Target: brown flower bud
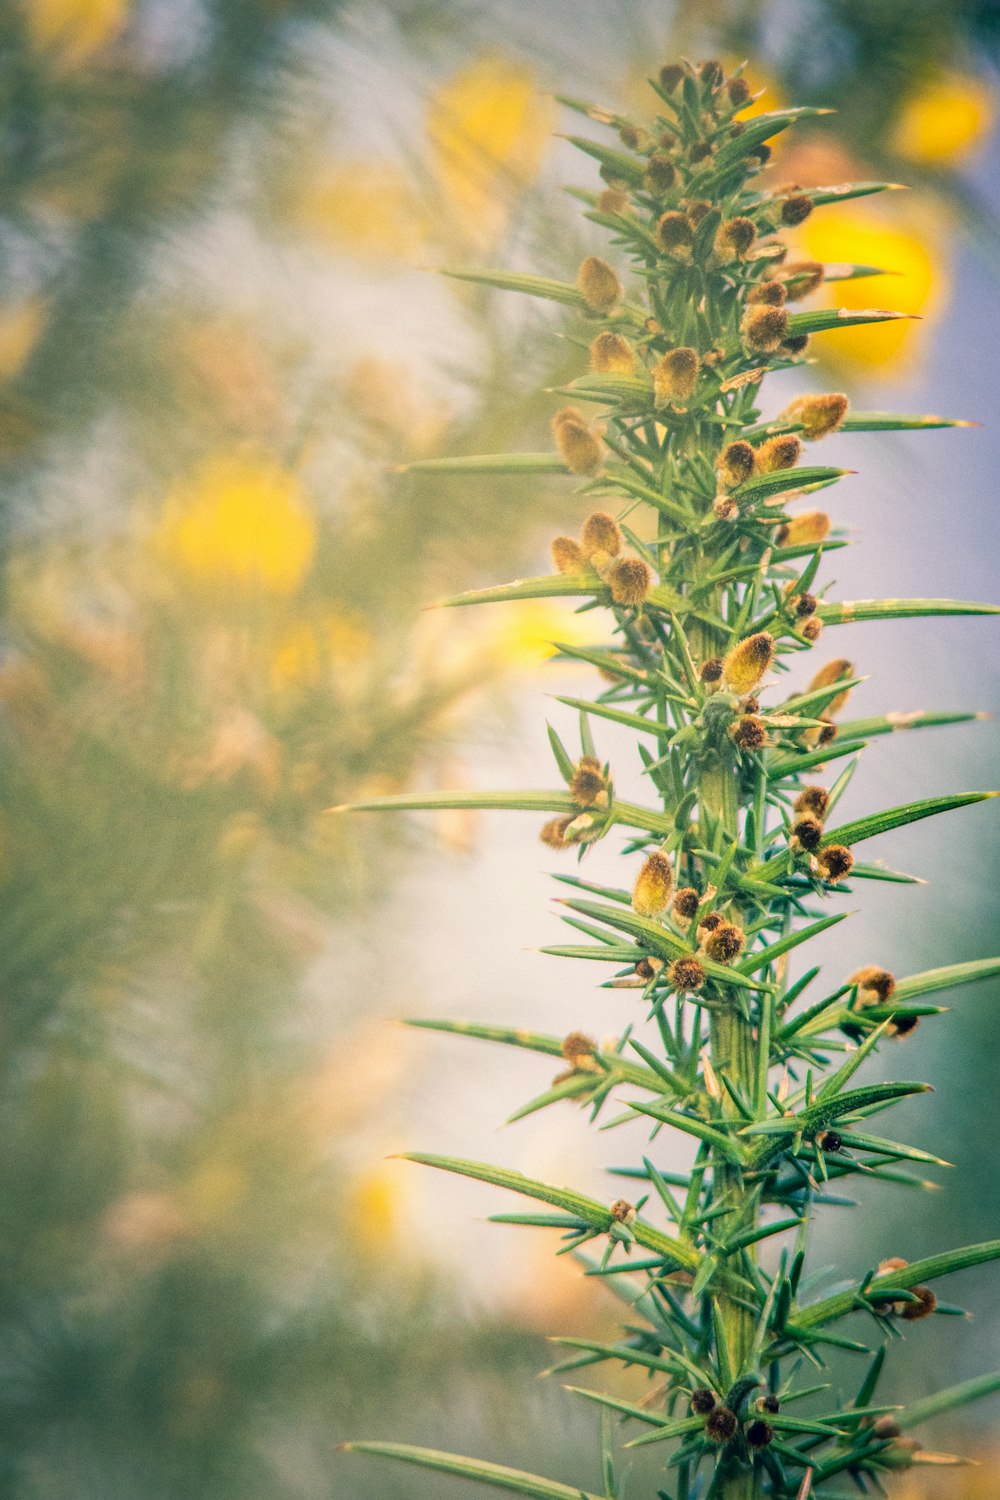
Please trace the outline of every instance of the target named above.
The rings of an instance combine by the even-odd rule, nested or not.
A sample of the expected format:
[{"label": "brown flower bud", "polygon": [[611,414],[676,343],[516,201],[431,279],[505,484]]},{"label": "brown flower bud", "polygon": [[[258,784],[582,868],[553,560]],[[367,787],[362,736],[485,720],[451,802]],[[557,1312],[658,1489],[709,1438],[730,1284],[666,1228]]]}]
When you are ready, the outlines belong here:
[{"label": "brown flower bud", "polygon": [[662,67],[659,74],[659,81],[661,89],[666,93],[673,93],[683,79],[686,70],[679,64],[671,63]]},{"label": "brown flower bud", "polygon": [[809,336],[805,334],[797,334],[786,338],[782,343],[779,351],[789,356],[798,356],[805,352],[809,344]]},{"label": "brown flower bud", "polygon": [[700,680],[709,685],[718,683],[722,678],[724,667],[723,659],[716,657],[712,657],[703,662],[699,671]]},{"label": "brown flower bud", "polygon": [[821,821],[825,818],[829,800],[829,794],[827,790],[817,785],[808,785],[801,790],[793,805],[795,813],[802,815],[808,815]]},{"label": "brown flower bud", "polygon": [[837,737],[837,728],[835,724],[830,723],[826,723],[819,733],[817,742],[819,746],[824,746],[833,742]]},{"label": "brown flower bud", "polygon": [[700,902],[699,892],[691,887],[682,887],[677,890],[674,896],[672,904],[672,910],[675,916],[683,920],[689,920],[695,916]]},{"label": "brown flower bud", "polygon": [[744,695],[755,689],[772,664],[774,657],[774,638],[765,630],[741,639],[726,655],[723,665],[723,675],[727,686],[735,693]]},{"label": "brown flower bud", "polygon": [[663,967],[663,960],[656,956],[646,955],[635,965],[634,973],[645,981],[651,980]]},{"label": "brown flower bud", "polygon": [[561,535],[554,538],[550,545],[551,556],[557,572],[564,574],[573,574],[583,571],[585,562],[581,548],[575,539]]},{"label": "brown flower bud", "polygon": [[596,757],[584,756],[577,762],[569,786],[569,790],[575,804],[580,807],[607,806],[608,781]]},{"label": "brown flower bud", "polygon": [[768,736],[765,722],[755,714],[745,714],[737,719],[731,726],[729,732],[731,737],[738,748],[748,753],[756,751],[768,745]]},{"label": "brown flower bud", "polygon": [[801,224],[813,211],[813,201],[804,194],[794,194],[784,200],[781,209],[781,220],[784,225],[791,227]]},{"label": "brown flower bud", "polygon": [[664,354],[653,369],[655,404],[659,407],[675,400],[688,400],[694,392],[700,366],[699,356],[692,347],[679,347]]},{"label": "brown flower bud", "polygon": [[800,628],[800,633],[806,641],[812,644],[818,639],[822,632],[823,628],[823,622],[818,616],[814,615],[806,619],[802,624]]},{"label": "brown flower bud", "polygon": [[716,467],[720,482],[726,489],[735,488],[744,483],[753,473],[755,460],[755,452],[751,444],[743,440],[737,440],[726,445],[720,453],[716,461]]},{"label": "brown flower bud", "polygon": [[757,472],[764,474],[794,467],[802,453],[802,442],[796,435],[786,434],[769,438],[757,448],[755,457]]},{"label": "brown flower bud", "polygon": [[704,943],[709,933],[717,929],[724,922],[724,918],[717,912],[712,911],[705,914],[698,923],[697,931],[699,942]]},{"label": "brown flower bud", "polygon": [[592,474],[600,468],[603,456],[603,449],[600,439],[578,411],[573,408],[564,408],[552,418],[552,429],[556,447],[565,465],[571,472],[579,474]]},{"label": "brown flower bud", "polygon": [[610,1210],[613,1220],[618,1223],[627,1224],[635,1221],[637,1208],[625,1199],[617,1199],[612,1203]]},{"label": "brown flower bud", "polygon": [[742,108],[752,99],[751,90],[743,77],[739,76],[730,79],[727,83],[726,89],[731,105],[737,110]]},{"label": "brown flower bud", "polygon": [[740,513],[738,503],[729,494],[719,494],[713,502],[713,514],[718,521],[728,523],[736,520]]},{"label": "brown flower bud", "polygon": [[724,1406],[716,1406],[707,1416],[705,1426],[705,1434],[711,1441],[721,1445],[729,1442],[735,1436],[738,1429],[738,1421],[734,1413],[728,1408]]},{"label": "brown flower bud", "polygon": [[614,560],[608,569],[607,580],[610,586],[613,602],[624,605],[636,606],[642,603],[648,595],[652,582],[652,574],[646,563],[639,558],[621,557]]},{"label": "brown flower bud", "polygon": [[623,144],[630,150],[640,150],[647,147],[650,140],[649,133],[633,123],[627,122],[619,127],[619,136]]},{"label": "brown flower bud", "polygon": [[816,544],[824,540],[829,533],[832,522],[827,514],[819,511],[801,513],[779,528],[776,534],[776,541],[780,547]]},{"label": "brown flower bud", "polygon": [[780,1413],[780,1403],[777,1397],[769,1393],[758,1398],[754,1404],[757,1410],[773,1415]]},{"label": "brown flower bud", "polygon": [[581,534],[581,544],[584,558],[596,568],[603,569],[620,553],[622,542],[622,535],[616,521],[607,513],[596,511],[590,514],[584,522]]},{"label": "brown flower bud", "polygon": [[684,211],[691,226],[696,229],[703,219],[712,209],[712,204],[704,200],[693,200],[685,203]]},{"label": "brown flower bud", "polygon": [[616,187],[607,187],[602,191],[597,200],[597,209],[602,213],[610,215],[622,215],[629,209],[630,205],[629,195],[624,188]]},{"label": "brown flower bud", "polygon": [[598,1043],[582,1032],[571,1032],[566,1036],[561,1045],[562,1056],[572,1068],[592,1071],[594,1067],[594,1058],[598,1048]]},{"label": "brown flower bud", "polygon": [[786,298],[786,290],[783,283],[772,280],[764,282],[753,288],[748,295],[747,302],[751,305],[764,305],[774,307],[780,307],[784,305]]},{"label": "brown flower bud", "polygon": [[823,395],[804,395],[793,400],[780,415],[778,420],[799,423],[802,427],[806,438],[811,441],[817,440],[837,429],[846,417],[849,403],[847,396],[841,393],[830,393]]},{"label": "brown flower bud", "polygon": [[694,993],[701,989],[706,981],[705,970],[695,957],[681,956],[671,962],[667,971],[668,982],[679,994]]},{"label": "brown flower bud", "polygon": [[558,850],[566,848],[571,841],[566,838],[566,832],[573,818],[564,816],[560,816],[549,820],[543,826],[539,834],[540,839],[547,847]]},{"label": "brown flower bud", "polygon": [[698,70],[701,80],[713,89],[720,87],[724,79],[723,67],[719,61],[713,59],[704,61],[699,64]]},{"label": "brown flower bud", "polygon": [[717,1403],[715,1394],[710,1389],[702,1387],[692,1391],[690,1401],[692,1412],[701,1415],[706,1415],[714,1409]]},{"label": "brown flower bud", "polygon": [[789,841],[790,847],[813,852],[819,847],[823,831],[821,822],[810,816],[806,816],[797,820],[791,827]]},{"label": "brown flower bud", "polygon": [[682,251],[689,251],[693,241],[693,230],[688,218],[678,211],[668,211],[662,215],[657,224],[656,235],[661,248],[668,254],[676,254]]},{"label": "brown flower bud", "polygon": [[635,882],[632,895],[632,907],[642,917],[652,917],[660,914],[669,906],[673,885],[673,871],[668,857],[661,851],[653,851],[646,859]]},{"label": "brown flower bud", "polygon": [[850,850],[845,846],[833,844],[825,847],[815,857],[817,869],[824,880],[831,883],[838,883],[847,878],[853,868],[854,860]]},{"label": "brown flower bud", "polygon": [[886,1034],[891,1039],[900,1039],[911,1034],[919,1024],[919,1017],[915,1015],[904,1015],[896,1014],[890,1020]]},{"label": "brown flower bud", "polygon": [[745,936],[741,929],[731,922],[722,921],[713,931],[709,932],[704,944],[705,951],[712,960],[721,963],[729,962],[739,956],[744,946]]},{"label": "brown flower bud", "polygon": [[917,1300],[897,1303],[893,1306],[899,1317],[908,1321],[915,1321],[920,1320],[934,1313],[937,1307],[937,1299],[935,1293],[928,1287],[924,1285],[918,1285],[908,1289],[913,1293]]},{"label": "brown flower bud", "polygon": [[837,1131],[832,1129],[826,1129],[819,1132],[815,1139],[817,1147],[826,1154],[835,1154],[841,1151],[843,1147],[843,1139]]},{"label": "brown flower bud", "polygon": [[771,148],[766,143],[762,143],[754,147],[750,155],[756,159],[761,167],[767,164],[771,157],[772,153]]},{"label": "brown flower bud", "polygon": [[884,1439],[895,1438],[901,1436],[901,1429],[896,1419],[890,1414],[884,1414],[875,1418],[871,1428],[876,1437]]},{"label": "brown flower bud", "polygon": [[888,969],[868,964],[849,976],[848,983],[857,986],[856,1004],[860,1008],[887,1003],[896,988],[896,978]]},{"label": "brown flower bud", "polygon": [[800,595],[794,595],[790,598],[789,603],[793,613],[798,619],[804,619],[816,613],[818,602],[815,595],[807,592]]},{"label": "brown flower bud", "polygon": [[658,152],[650,156],[644,177],[644,185],[649,192],[655,195],[668,192],[675,186],[677,176],[676,169],[669,156]]},{"label": "brown flower bud", "polygon": [[590,346],[590,366],[595,372],[630,375],[635,373],[636,365],[634,352],[624,337],[614,332],[606,331],[597,335]]},{"label": "brown flower bud", "polygon": [[577,273],[577,287],[588,307],[594,312],[607,313],[621,300],[623,293],[622,285],[613,267],[601,258],[590,256],[583,261]]},{"label": "brown flower bud", "polygon": [[723,222],[716,234],[713,246],[716,255],[721,262],[745,257],[756,237],[756,227],[752,220],[744,216],[737,216]]},{"label": "brown flower bud", "polygon": [[762,1418],[754,1418],[744,1427],[744,1433],[749,1447],[753,1450],[761,1450],[770,1444],[775,1433],[771,1425]]},{"label": "brown flower bud", "polygon": [[[814,676],[809,685],[809,691],[812,692],[832,685],[842,679],[848,679],[854,676],[854,665],[846,659],[835,658],[825,664]],[[842,710],[848,700],[850,689],[846,689],[833,697],[824,710],[825,715],[832,719]]]},{"label": "brown flower bud", "polygon": [[786,263],[781,270],[781,278],[785,285],[790,300],[800,300],[818,289],[825,277],[825,267],[817,261],[802,261],[804,262]]},{"label": "brown flower bud", "polygon": [[758,353],[774,353],[788,333],[788,314],[783,307],[770,307],[766,306],[748,307],[741,324],[741,330],[744,342],[751,351]]},{"label": "brown flower bud", "polygon": [[697,164],[711,157],[714,153],[714,147],[709,141],[699,141],[692,144],[688,152],[688,158],[692,164]]}]

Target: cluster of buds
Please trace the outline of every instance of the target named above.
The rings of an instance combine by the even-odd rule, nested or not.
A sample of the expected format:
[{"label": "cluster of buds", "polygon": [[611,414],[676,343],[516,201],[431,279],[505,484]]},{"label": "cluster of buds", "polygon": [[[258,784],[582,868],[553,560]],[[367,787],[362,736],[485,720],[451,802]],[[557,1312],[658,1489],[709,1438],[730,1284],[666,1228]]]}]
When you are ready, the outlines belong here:
[{"label": "cluster of buds", "polygon": [[574,764],[568,788],[569,794],[577,810],[573,814],[558,816],[547,821],[540,831],[540,840],[549,847],[559,850],[575,845],[585,845],[600,837],[605,830],[606,818],[599,815],[607,813],[611,803],[612,789],[607,767],[594,756],[584,755]]},{"label": "cluster of buds", "polygon": [[747,1414],[743,1422],[731,1408],[718,1400],[715,1394],[707,1387],[700,1387],[691,1392],[690,1402],[692,1413],[705,1418],[704,1432],[709,1441],[721,1446],[732,1442],[741,1433],[751,1451],[761,1451],[773,1441],[774,1429],[766,1417],[778,1414],[779,1406],[777,1399],[770,1395],[759,1398],[754,1404],[751,1414]]},{"label": "cluster of buds", "polygon": [[698,922],[697,931],[699,946],[708,958],[717,963],[727,963],[736,959],[743,950],[745,943],[745,934],[740,927],[724,918],[717,912],[709,912]]},{"label": "cluster of buds", "polygon": [[563,535],[558,536],[551,542],[551,555],[557,571],[564,574],[574,574],[589,571],[596,573],[607,585],[616,604],[637,607],[644,602],[652,585],[652,574],[648,565],[640,558],[622,552],[624,540],[618,524],[613,517],[604,512],[594,511],[585,519],[579,540]]}]

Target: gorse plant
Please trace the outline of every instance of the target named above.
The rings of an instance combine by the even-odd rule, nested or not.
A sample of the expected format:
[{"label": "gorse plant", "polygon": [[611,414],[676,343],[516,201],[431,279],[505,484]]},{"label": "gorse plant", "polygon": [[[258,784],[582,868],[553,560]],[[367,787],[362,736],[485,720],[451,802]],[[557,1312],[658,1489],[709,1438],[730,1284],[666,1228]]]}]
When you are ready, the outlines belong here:
[{"label": "gorse plant", "polygon": [[[826,658],[803,693],[783,694],[780,674],[843,622],[997,611],[951,600],[829,601],[819,581],[825,551],[839,546],[826,513],[786,508],[833,485],[844,471],[802,458],[824,434],[953,426],[940,418],[849,412],[845,395],[802,395],[769,422],[756,407],[763,377],[801,363],[813,333],[895,317],[891,312],[792,311],[823,280],[865,277],[877,268],[789,261],[781,233],[817,209],[888,186],[870,182],[806,191],[755,186],[771,137],[816,110],[788,110],[737,120],[751,96],[743,79],[712,63],[666,66],[653,84],[662,112],[648,128],[572,99],[563,102],[616,134],[613,145],[573,138],[601,167],[603,190],[576,194],[633,265],[629,289],[603,258],[586,258],[573,285],[518,274],[466,273],[472,280],[568,304],[585,319],[590,368],[561,395],[603,410],[603,430],[572,405],[553,418],[555,453],[430,461],[413,467],[460,473],[570,471],[600,508],[552,546],[556,574],[462,596],[451,605],[571,595],[610,612],[614,640],[604,649],[560,648],[563,658],[593,664],[605,685],[594,701],[561,700],[579,712],[580,754],[549,733],[564,790],[385,798],[364,808],[510,808],[548,813],[543,842],[580,855],[615,829],[624,832],[630,891],[564,875],[566,920],[585,941],[545,951],[611,965],[610,988],[641,990],[649,1031],[603,1048],[582,1033],[562,1038],[487,1025],[422,1020],[414,1024],[534,1050],[564,1060],[555,1083],[514,1117],[575,1098],[597,1115],[612,1095],[630,1091],[624,1120],[677,1129],[698,1143],[690,1173],[663,1171],[649,1154],[617,1172],[630,1191],[609,1204],[487,1164],[421,1154],[412,1159],[535,1198],[540,1210],[498,1220],[560,1230],[567,1248],[628,1305],[628,1327],[619,1343],[558,1339],[572,1351],[560,1371],[607,1361],[646,1368],[653,1384],[639,1405],[589,1389],[578,1393],[643,1430],[624,1445],[663,1444],[662,1500],[844,1494],[844,1483],[878,1494],[893,1470],[951,1457],[924,1453],[909,1435],[919,1422],[1000,1387],[1000,1375],[976,1380],[900,1410],[877,1391],[888,1340],[927,1315],[957,1311],[939,1304],[931,1284],[946,1274],[1000,1257],[1000,1239],[912,1263],[888,1258],[858,1281],[823,1287],[804,1274],[810,1224],[818,1205],[841,1203],[848,1178],[912,1186],[935,1157],[875,1133],[873,1118],[925,1084],[858,1081],[859,1070],[882,1042],[912,1031],[943,990],[1000,973],[1000,959],[958,964],[902,978],[869,961],[827,992],[813,966],[789,980],[789,956],[846,915],[817,909],[847,892],[846,881],[907,879],[854,856],[865,839],[988,796],[967,792],[910,803],[837,824],[836,808],[866,742],[897,728],[949,724],[975,715],[933,712],[845,721],[840,717],[857,677],[850,661]],[[347,1444],[543,1500],[579,1500],[585,1491],[493,1464],[394,1443]],[[594,741],[601,720],[629,729],[657,806],[622,800]],[[829,1350],[853,1351],[862,1368],[847,1398],[822,1377]],[[620,1463],[605,1427],[604,1482],[607,1496],[624,1494]]]}]

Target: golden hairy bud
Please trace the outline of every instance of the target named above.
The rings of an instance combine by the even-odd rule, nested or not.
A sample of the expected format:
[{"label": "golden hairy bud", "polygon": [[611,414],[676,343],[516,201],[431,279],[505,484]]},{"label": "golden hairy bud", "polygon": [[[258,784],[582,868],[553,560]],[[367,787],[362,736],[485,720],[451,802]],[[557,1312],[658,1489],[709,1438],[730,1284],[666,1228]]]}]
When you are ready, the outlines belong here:
[{"label": "golden hairy bud", "polygon": [[712,209],[712,204],[703,200],[694,200],[685,202],[684,211],[691,226],[696,229],[703,219]]},{"label": "golden hairy bud", "polygon": [[594,1056],[598,1049],[598,1043],[582,1032],[570,1032],[562,1043],[561,1048],[562,1056],[572,1067],[593,1070]]},{"label": "golden hairy bud", "polygon": [[622,545],[622,535],[617,523],[612,516],[603,512],[595,511],[588,516],[583,525],[581,536],[582,551],[587,561],[598,567],[604,567],[620,552]]},{"label": "golden hairy bud", "polygon": [[806,194],[794,194],[784,200],[781,209],[781,220],[784,225],[791,227],[801,224],[813,211],[813,202]]},{"label": "golden hairy bud", "polygon": [[801,790],[793,805],[793,809],[797,814],[811,816],[821,821],[825,818],[829,802],[829,794],[826,789],[817,785],[808,785]]},{"label": "golden hairy bud", "polygon": [[655,404],[660,407],[674,400],[688,400],[694,392],[700,367],[700,359],[695,349],[686,346],[673,349],[662,356],[653,370]]},{"label": "golden hairy bud", "polygon": [[818,639],[822,632],[823,628],[823,622],[818,616],[814,615],[807,618],[800,627],[800,633],[806,641],[812,644]]},{"label": "golden hairy bud", "polygon": [[794,467],[801,457],[803,446],[801,441],[795,434],[785,434],[769,438],[757,448],[755,455],[756,468],[759,473],[764,474]]},{"label": "golden hairy bud", "polygon": [[780,307],[784,305],[787,293],[783,283],[771,279],[753,288],[748,295],[747,301],[749,305],[762,305],[774,307]]},{"label": "golden hairy bud", "polygon": [[788,315],[784,307],[750,306],[744,315],[741,325],[741,330],[744,342],[749,349],[756,353],[774,353],[788,334]]},{"label": "golden hairy bud", "polygon": [[613,1220],[618,1223],[627,1224],[634,1222],[636,1215],[636,1207],[623,1198],[613,1201],[610,1210]]},{"label": "golden hairy bud", "polygon": [[845,846],[835,844],[826,846],[814,857],[818,872],[826,882],[837,883],[847,878],[853,868],[854,860],[851,851]]},{"label": "golden hairy bud", "polygon": [[673,254],[690,249],[693,242],[694,234],[691,224],[686,215],[677,211],[668,211],[662,215],[657,224],[656,234],[659,245],[667,254]]},{"label": "golden hairy bud", "polygon": [[590,345],[590,366],[595,372],[631,375],[635,373],[636,365],[634,352],[624,337],[614,332],[606,331],[597,335]]},{"label": "golden hairy bud", "polygon": [[610,587],[613,601],[618,604],[636,607],[645,601],[652,584],[652,573],[648,566],[642,559],[631,557],[620,557],[614,559],[608,570],[606,580]]},{"label": "golden hairy bud", "polygon": [[[843,679],[848,679],[854,676],[855,668],[849,660],[842,658],[834,658],[823,666],[814,676],[809,685],[809,691],[813,692],[832,685]],[[833,697],[824,711],[826,716],[833,718],[843,709],[849,697],[850,689],[846,689]]]},{"label": "golden hairy bud", "polygon": [[654,851],[646,859],[637,877],[632,894],[632,907],[642,917],[653,917],[661,914],[669,905],[673,887],[673,871],[668,858],[662,851]]},{"label": "golden hairy bud", "polygon": [[729,495],[724,493],[717,496],[713,503],[713,514],[718,521],[726,523],[734,521],[739,517],[739,504]]},{"label": "golden hairy bud", "polygon": [[736,1434],[739,1426],[737,1417],[729,1408],[719,1405],[707,1414],[705,1426],[705,1435],[713,1442],[721,1445],[729,1442]]},{"label": "golden hairy bud", "polygon": [[579,474],[592,474],[600,468],[603,457],[603,448],[599,437],[575,408],[565,408],[556,414],[552,421],[552,429],[556,447],[563,461],[571,472]]},{"label": "golden hairy bud", "polygon": [[667,192],[674,187],[677,177],[676,168],[668,155],[658,152],[650,156],[644,176],[644,185],[651,194],[659,194]]},{"label": "golden hairy bud", "polygon": [[799,356],[807,350],[809,343],[809,336],[805,334],[799,334],[785,338],[779,350],[787,356]]},{"label": "golden hairy bud", "polygon": [[588,307],[594,312],[607,313],[621,300],[623,293],[622,285],[613,267],[601,258],[592,256],[583,261],[577,273],[577,287]]},{"label": "golden hairy bud", "polygon": [[752,691],[759,683],[772,664],[774,657],[774,638],[765,630],[744,638],[729,651],[723,662],[723,674],[726,684],[737,694],[744,695]]},{"label": "golden hairy bud", "polygon": [[919,1017],[915,1015],[908,1015],[896,1014],[890,1020],[886,1035],[891,1039],[900,1039],[911,1034],[919,1024]]},{"label": "golden hairy bud", "polygon": [[566,816],[559,816],[547,821],[540,830],[539,838],[547,847],[558,850],[566,849],[572,841],[566,837],[567,831],[573,819]]},{"label": "golden hairy bud", "polygon": [[779,416],[779,421],[795,422],[801,425],[806,438],[813,442],[834,431],[840,426],[847,414],[849,403],[847,396],[841,393],[830,393],[821,395],[804,395],[792,401]]},{"label": "golden hairy bud", "polygon": [[702,663],[699,672],[700,681],[708,685],[713,685],[720,682],[723,674],[724,664],[722,658],[712,657]]},{"label": "golden hairy bud", "polygon": [[933,1314],[937,1308],[937,1299],[935,1294],[927,1285],[918,1285],[909,1289],[917,1300],[913,1301],[899,1301],[893,1304],[893,1311],[902,1319],[908,1321],[917,1321]]},{"label": "golden hairy bud", "polygon": [[583,756],[576,764],[569,787],[570,794],[577,806],[590,807],[597,805],[607,806],[608,781],[599,762],[595,757]]},{"label": "golden hairy bud", "polygon": [[694,887],[683,887],[678,889],[673,898],[672,907],[673,915],[682,920],[689,920],[695,916],[700,902],[699,892]]},{"label": "golden hairy bud", "polygon": [[813,852],[818,848],[822,838],[822,822],[810,815],[806,815],[797,819],[790,829],[789,843],[792,848]]},{"label": "golden hairy bud", "polygon": [[699,942],[704,943],[708,934],[720,926],[724,920],[720,913],[711,910],[699,920],[697,931]]},{"label": "golden hairy bud", "polygon": [[789,600],[789,605],[796,619],[804,619],[815,614],[818,602],[815,595],[807,592],[799,595],[793,595]]},{"label": "golden hairy bud", "polygon": [[848,983],[858,986],[856,1003],[859,1008],[886,1003],[894,992],[896,987],[895,976],[889,971],[879,966],[867,965],[858,970],[849,977]]},{"label": "golden hairy bud", "polygon": [[825,512],[813,511],[800,514],[779,528],[775,538],[778,545],[784,547],[816,544],[823,541],[831,530],[831,519]]},{"label": "golden hairy bud", "polygon": [[755,714],[743,714],[732,725],[729,731],[731,738],[737,747],[746,752],[754,752],[763,748],[768,744],[768,736],[766,726],[763,720]]},{"label": "golden hairy bud", "polygon": [[667,971],[668,980],[673,989],[681,994],[696,993],[704,986],[707,976],[701,963],[693,956],[681,956],[671,962]]},{"label": "golden hairy bud", "polygon": [[745,941],[745,934],[736,924],[722,920],[715,928],[708,933],[704,941],[704,949],[709,958],[716,962],[724,963],[732,961],[742,952]]},{"label": "golden hairy bud", "polygon": [[652,980],[663,967],[664,961],[660,958],[653,955],[646,955],[635,966],[634,973],[645,981]]},{"label": "golden hairy bud", "polygon": [[781,271],[781,278],[785,286],[789,300],[800,300],[817,290],[825,278],[825,267],[815,260],[783,264]]},{"label": "golden hairy bud", "polygon": [[756,227],[752,220],[744,216],[738,216],[722,222],[716,234],[713,245],[714,251],[719,260],[742,259],[752,246],[756,237]]},{"label": "golden hairy bud", "polygon": [[755,459],[755,452],[751,444],[743,440],[737,440],[728,444],[723,448],[716,461],[716,468],[720,483],[727,489],[737,488],[748,480],[754,471]]},{"label": "golden hairy bud", "polygon": [[627,191],[623,188],[609,186],[602,191],[597,200],[597,208],[600,213],[618,215],[624,214],[630,208],[630,199]]},{"label": "golden hairy bud", "polygon": [[583,571],[586,563],[579,543],[573,538],[561,535],[554,538],[549,546],[554,566],[560,574],[573,574]]}]

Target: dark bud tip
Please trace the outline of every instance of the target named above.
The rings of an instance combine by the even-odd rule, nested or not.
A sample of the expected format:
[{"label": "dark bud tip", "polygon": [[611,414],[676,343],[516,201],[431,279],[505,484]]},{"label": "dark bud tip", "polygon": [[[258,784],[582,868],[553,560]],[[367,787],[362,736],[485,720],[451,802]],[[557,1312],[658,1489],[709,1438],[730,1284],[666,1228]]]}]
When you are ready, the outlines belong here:
[{"label": "dark bud tip", "polygon": [[765,1448],[770,1444],[774,1436],[773,1429],[769,1423],[762,1418],[756,1418],[749,1422],[744,1430],[748,1445],[751,1449],[758,1450]]},{"label": "dark bud tip", "polygon": [[660,69],[659,82],[661,89],[666,93],[673,93],[681,82],[685,74],[685,69],[680,65],[672,63],[664,66]]},{"label": "dark bud tip", "polygon": [[784,200],[781,210],[781,220],[784,225],[791,227],[802,223],[813,212],[813,202],[809,197],[803,194],[796,194]]},{"label": "dark bud tip", "polygon": [[702,1387],[692,1391],[690,1401],[692,1411],[697,1414],[706,1415],[714,1410],[716,1403],[716,1396],[710,1389]]},{"label": "dark bud tip", "polygon": [[734,1413],[728,1408],[724,1406],[716,1406],[707,1416],[705,1426],[705,1434],[711,1441],[721,1445],[730,1442],[738,1430],[738,1420]]},{"label": "dark bud tip", "polygon": [[673,914],[679,918],[689,920],[695,916],[700,902],[698,891],[691,887],[681,887],[675,894],[672,905]]},{"label": "dark bud tip", "polygon": [[816,1143],[820,1150],[827,1154],[835,1154],[841,1151],[843,1147],[843,1141],[841,1136],[836,1130],[828,1129],[819,1133],[816,1137]]}]

